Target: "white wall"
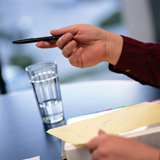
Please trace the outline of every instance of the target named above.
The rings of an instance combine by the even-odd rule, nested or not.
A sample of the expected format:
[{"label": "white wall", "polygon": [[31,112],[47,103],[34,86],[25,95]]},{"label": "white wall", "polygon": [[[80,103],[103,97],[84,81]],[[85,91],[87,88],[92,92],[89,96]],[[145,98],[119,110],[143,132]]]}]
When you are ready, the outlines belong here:
[{"label": "white wall", "polygon": [[123,17],[129,31],[131,37],[144,42],[155,42],[155,37],[154,24],[152,18],[151,7],[150,9],[149,1],[147,0],[121,0],[122,4]]}]

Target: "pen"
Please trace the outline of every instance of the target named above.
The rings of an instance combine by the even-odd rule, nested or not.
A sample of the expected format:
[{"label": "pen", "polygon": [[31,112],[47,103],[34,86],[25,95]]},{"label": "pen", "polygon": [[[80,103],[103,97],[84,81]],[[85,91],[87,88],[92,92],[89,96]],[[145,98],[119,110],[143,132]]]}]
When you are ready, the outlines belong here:
[{"label": "pen", "polygon": [[34,38],[24,39],[13,41],[12,42],[12,43],[17,44],[31,43],[35,42],[44,41],[58,40],[62,35],[56,35],[58,36],[54,36],[42,37]]}]

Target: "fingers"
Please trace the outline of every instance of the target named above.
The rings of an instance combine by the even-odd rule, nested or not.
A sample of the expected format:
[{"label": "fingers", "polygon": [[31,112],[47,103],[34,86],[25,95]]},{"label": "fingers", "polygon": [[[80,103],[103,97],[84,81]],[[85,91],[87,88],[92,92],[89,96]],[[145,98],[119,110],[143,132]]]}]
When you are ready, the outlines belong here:
[{"label": "fingers", "polygon": [[99,141],[99,137],[95,137],[97,138],[93,138],[87,145],[87,147],[91,153],[97,148],[98,148]]},{"label": "fingers", "polygon": [[66,27],[56,30],[52,30],[49,32],[53,35],[62,35],[69,32],[70,33],[73,35],[75,35],[77,32],[79,27],[77,26],[79,25],[73,25],[71,26]]},{"label": "fingers", "polygon": [[76,46],[76,42],[72,40],[73,41],[70,41],[62,50],[62,54],[65,56],[63,57],[69,58],[73,52],[74,53],[77,49]]},{"label": "fingers", "polygon": [[43,41],[35,43],[37,44],[35,45],[39,48],[50,48],[57,47],[57,45],[60,49],[64,49],[63,48],[73,37],[73,35],[75,35],[77,31],[75,26],[74,25],[72,26],[68,26],[70,27],[63,28],[56,30],[52,30],[49,32],[53,35],[64,35],[58,39],[60,40],[55,41],[43,42]]},{"label": "fingers", "polygon": [[104,141],[107,135],[104,131],[100,130],[99,131],[99,136],[98,136],[90,141],[87,145],[87,146],[89,150],[92,155],[92,159],[95,160],[100,160],[100,159],[102,160],[104,158],[105,160],[104,156],[104,154],[106,158],[106,155],[104,153],[104,146],[103,148],[102,143],[106,143]]},{"label": "fingers", "polygon": [[41,42],[37,42],[36,45],[38,48],[51,48],[56,47],[56,41],[49,41],[43,42],[45,41],[39,41]]},{"label": "fingers", "polygon": [[63,47],[65,46],[72,40],[73,36],[71,33],[67,33],[65,34],[59,38],[57,42],[56,43],[57,46],[61,49],[65,48]]},{"label": "fingers", "polygon": [[56,44],[57,44],[57,45],[62,51],[62,55],[63,53],[64,57],[69,58],[69,62],[74,66],[82,68],[83,64],[82,66],[82,60],[80,58],[83,52],[83,48],[82,47],[78,47],[77,44],[78,43],[74,40],[73,39],[73,35],[71,33],[67,33],[65,34],[61,37],[59,39]]},{"label": "fingers", "polygon": [[91,152],[96,149],[101,141],[103,141],[103,138],[107,136],[107,135],[104,131],[100,130],[99,130],[98,134],[99,132],[99,136],[98,136],[90,141],[87,146],[90,152]]},{"label": "fingers", "polygon": [[58,39],[59,40],[49,41],[44,41],[46,42],[42,41],[36,43],[36,45],[37,47],[42,48],[50,48],[57,47],[57,46],[61,49],[63,49],[66,44],[67,46],[67,42],[68,43],[72,40],[73,36],[71,33],[67,33],[65,34]]},{"label": "fingers", "polygon": [[70,64],[76,67],[84,68],[82,61],[82,58],[80,58],[83,52],[83,48],[81,47],[79,48],[72,54],[71,55],[69,58],[69,60]]}]

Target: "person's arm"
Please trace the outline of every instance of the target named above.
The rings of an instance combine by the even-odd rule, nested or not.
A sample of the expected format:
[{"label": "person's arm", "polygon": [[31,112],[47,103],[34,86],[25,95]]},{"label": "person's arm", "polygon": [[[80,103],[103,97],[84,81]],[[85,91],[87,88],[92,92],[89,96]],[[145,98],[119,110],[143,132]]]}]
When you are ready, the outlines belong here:
[{"label": "person's arm", "polygon": [[114,65],[110,64],[109,67],[110,70],[117,73],[122,73],[137,81],[138,81],[142,84],[147,84],[155,87],[160,88],[160,44],[146,43],[144,43],[128,37],[122,36],[123,38],[123,47],[121,55],[116,65]]},{"label": "person's arm", "polygon": [[160,156],[160,150],[156,148],[151,147],[141,142],[134,139],[128,139],[112,135],[108,135],[104,133],[104,132],[100,130],[99,132],[99,136],[96,137],[90,141],[87,145],[87,146],[89,150],[92,155],[92,160],[135,160],[159,160]]},{"label": "person's arm", "polygon": [[109,69],[117,73],[122,73],[126,75],[143,84],[147,84],[156,87],[160,88],[160,78],[159,74],[160,66],[160,44],[145,43],[126,37],[107,31],[95,26],[89,25],[79,24],[52,31],[51,32],[52,35],[64,35],[58,39],[60,40],[55,41],[45,42],[38,42],[36,47],[45,48],[58,47],[62,50],[62,54],[66,57],[73,66],[83,68],[90,67],[98,64],[105,61],[110,63]]}]

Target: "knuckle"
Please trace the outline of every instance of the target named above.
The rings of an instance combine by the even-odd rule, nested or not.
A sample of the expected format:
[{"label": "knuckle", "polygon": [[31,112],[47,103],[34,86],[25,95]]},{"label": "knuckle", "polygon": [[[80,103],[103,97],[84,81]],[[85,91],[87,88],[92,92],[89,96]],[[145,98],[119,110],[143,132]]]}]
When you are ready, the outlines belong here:
[{"label": "knuckle", "polygon": [[69,57],[69,61],[71,65],[77,67],[77,66],[76,62],[75,62],[70,58]]},{"label": "knuckle", "polygon": [[62,44],[61,43],[59,39],[56,43],[57,47],[62,50],[63,48]]},{"label": "knuckle", "polygon": [[[69,61],[71,65],[76,67],[80,67],[78,61],[76,61],[71,58],[69,58]],[[88,145],[88,150],[90,147],[90,145]]]},{"label": "knuckle", "polygon": [[79,68],[84,69],[85,67],[81,65]]},{"label": "knuckle", "polygon": [[70,64],[74,66],[74,65],[73,61],[69,58],[69,60]]},{"label": "knuckle", "polygon": [[73,36],[70,32],[66,33],[65,36],[66,40],[71,40]]},{"label": "knuckle", "polygon": [[71,55],[66,52],[67,51],[62,50],[62,53],[64,57],[69,58],[70,56]]},{"label": "knuckle", "polygon": [[66,45],[65,45],[64,49],[67,51],[71,51],[72,49],[72,45],[71,47],[70,43]]}]

